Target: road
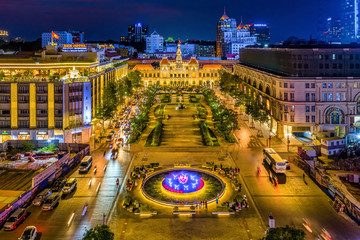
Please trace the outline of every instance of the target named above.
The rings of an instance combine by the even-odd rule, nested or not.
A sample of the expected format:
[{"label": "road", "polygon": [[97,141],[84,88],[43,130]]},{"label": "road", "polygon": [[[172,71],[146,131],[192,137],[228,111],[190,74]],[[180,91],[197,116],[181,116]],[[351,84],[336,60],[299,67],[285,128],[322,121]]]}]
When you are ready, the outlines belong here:
[{"label": "road", "polygon": [[[345,214],[338,214],[333,208],[331,199],[310,179],[306,177],[306,184],[303,179],[303,171],[291,163],[291,170],[287,170],[287,180],[286,184],[275,186],[270,182],[268,173],[262,164],[262,150],[265,145],[264,139],[255,137],[256,133],[256,129],[251,129],[243,122],[241,122],[241,130],[236,133],[240,139],[240,143],[234,146],[231,150],[231,155],[235,163],[241,170],[241,176],[253,199],[266,225],[268,225],[268,217],[270,212],[274,215],[276,226],[282,226],[289,225],[304,229],[302,225],[303,218],[307,218],[313,231],[312,235],[307,231],[307,239],[313,239],[320,233],[323,227],[330,233],[333,239],[349,239],[353,240],[360,239],[360,227]],[[281,143],[272,143],[272,147],[284,158],[286,159],[288,155],[285,144]],[[257,167],[261,166],[261,174],[257,175]]]}]

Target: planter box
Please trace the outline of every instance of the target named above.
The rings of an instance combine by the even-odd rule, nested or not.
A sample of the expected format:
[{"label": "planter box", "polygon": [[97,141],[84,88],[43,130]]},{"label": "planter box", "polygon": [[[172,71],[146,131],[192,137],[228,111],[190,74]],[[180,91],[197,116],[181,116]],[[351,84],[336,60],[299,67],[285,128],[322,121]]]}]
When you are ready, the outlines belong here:
[{"label": "planter box", "polygon": [[144,216],[148,216],[157,215],[157,212],[153,212],[147,211],[145,212],[135,213],[135,215]]},{"label": "planter box", "polygon": [[173,214],[176,215],[194,215],[197,213],[194,211],[174,211]]},{"label": "planter box", "polygon": [[212,212],[212,214],[217,215],[233,215],[236,213],[234,212]]}]

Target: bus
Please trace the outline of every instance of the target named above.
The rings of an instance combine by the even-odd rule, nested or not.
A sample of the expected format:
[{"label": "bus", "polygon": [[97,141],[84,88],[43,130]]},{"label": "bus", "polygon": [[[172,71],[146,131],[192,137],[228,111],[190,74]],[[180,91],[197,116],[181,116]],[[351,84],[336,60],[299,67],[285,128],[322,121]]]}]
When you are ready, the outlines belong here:
[{"label": "bus", "polygon": [[264,148],[263,153],[264,160],[266,161],[272,170],[276,173],[285,173],[286,171],[287,166],[285,160],[284,160],[278,155],[274,149],[270,148]]}]

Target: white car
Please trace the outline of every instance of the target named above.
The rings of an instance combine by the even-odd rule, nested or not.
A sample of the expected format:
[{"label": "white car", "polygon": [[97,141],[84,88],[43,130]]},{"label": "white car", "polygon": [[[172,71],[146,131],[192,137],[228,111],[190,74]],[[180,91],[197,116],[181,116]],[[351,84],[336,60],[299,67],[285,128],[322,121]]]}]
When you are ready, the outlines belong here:
[{"label": "white car", "polygon": [[34,226],[27,226],[24,230],[20,238],[18,239],[21,240],[35,240],[37,236],[37,228]]}]

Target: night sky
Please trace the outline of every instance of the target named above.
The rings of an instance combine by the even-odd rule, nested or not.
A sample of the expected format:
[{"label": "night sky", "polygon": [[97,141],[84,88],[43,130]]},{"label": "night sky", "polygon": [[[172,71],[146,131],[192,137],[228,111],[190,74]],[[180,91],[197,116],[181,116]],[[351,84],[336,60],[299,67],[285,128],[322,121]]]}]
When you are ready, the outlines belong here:
[{"label": "night sky", "polygon": [[[226,1],[204,0],[183,0],[179,1],[159,0],[0,0],[0,29],[9,30],[10,37],[23,36],[27,40],[34,40],[40,37],[42,32],[54,30],[80,30],[85,32],[87,40],[105,40],[110,39],[119,40],[120,35],[127,35],[127,25],[137,22],[142,22],[150,25],[150,31],[156,30],[160,34],[166,37],[170,36],[184,40],[189,39],[216,40],[216,23],[223,13],[223,8],[225,4],[228,17],[236,18],[239,22],[242,15],[244,23],[261,22],[270,23],[272,43],[287,39],[290,35],[308,39],[310,35],[316,36],[318,13],[318,0],[303,0],[299,1],[291,0],[231,0]],[[340,4],[342,0],[322,0],[326,3],[323,12],[325,17],[334,16],[340,16],[341,12]]]}]

